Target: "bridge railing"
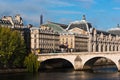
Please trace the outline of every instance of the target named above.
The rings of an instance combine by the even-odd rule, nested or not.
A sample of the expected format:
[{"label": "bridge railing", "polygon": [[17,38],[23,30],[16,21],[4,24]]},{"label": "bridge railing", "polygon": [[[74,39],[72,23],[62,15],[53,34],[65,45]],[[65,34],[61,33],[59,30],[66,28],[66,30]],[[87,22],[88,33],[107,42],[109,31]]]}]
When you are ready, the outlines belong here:
[{"label": "bridge railing", "polygon": [[108,52],[75,52],[69,53],[71,52],[59,53],[49,53],[37,54],[35,55],[54,55],[65,54],[69,55],[67,54],[105,54],[103,53],[108,54],[112,54],[110,53],[114,54],[113,53],[117,54],[115,53],[120,53],[120,51],[110,51]]}]

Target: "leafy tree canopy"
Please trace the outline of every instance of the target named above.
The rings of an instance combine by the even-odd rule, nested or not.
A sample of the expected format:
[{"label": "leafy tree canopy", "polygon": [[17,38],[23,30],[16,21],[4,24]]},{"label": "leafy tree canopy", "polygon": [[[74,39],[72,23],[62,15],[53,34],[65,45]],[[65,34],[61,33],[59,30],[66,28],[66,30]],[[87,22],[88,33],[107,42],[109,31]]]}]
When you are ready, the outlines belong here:
[{"label": "leafy tree canopy", "polygon": [[23,63],[24,59],[26,55],[26,51],[23,37],[22,37],[20,32],[19,31],[4,27],[1,27],[0,25],[0,67],[14,67],[12,66],[17,67],[21,67]]}]

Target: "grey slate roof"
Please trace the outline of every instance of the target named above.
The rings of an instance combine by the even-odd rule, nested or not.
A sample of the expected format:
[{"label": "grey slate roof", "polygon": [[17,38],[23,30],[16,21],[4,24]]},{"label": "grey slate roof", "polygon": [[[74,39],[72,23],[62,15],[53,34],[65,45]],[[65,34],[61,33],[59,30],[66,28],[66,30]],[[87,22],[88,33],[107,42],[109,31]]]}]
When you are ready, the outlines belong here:
[{"label": "grey slate roof", "polygon": [[50,23],[58,25],[64,29],[66,29],[68,26],[69,25],[58,23],[48,21],[48,23]]},{"label": "grey slate roof", "polygon": [[60,33],[64,33],[65,31],[61,26],[56,24],[50,23],[46,24],[43,24],[43,26],[45,26],[49,27],[56,32]]},{"label": "grey slate roof", "polygon": [[6,20],[1,20],[0,18],[0,24],[8,25],[12,25],[10,21]]}]

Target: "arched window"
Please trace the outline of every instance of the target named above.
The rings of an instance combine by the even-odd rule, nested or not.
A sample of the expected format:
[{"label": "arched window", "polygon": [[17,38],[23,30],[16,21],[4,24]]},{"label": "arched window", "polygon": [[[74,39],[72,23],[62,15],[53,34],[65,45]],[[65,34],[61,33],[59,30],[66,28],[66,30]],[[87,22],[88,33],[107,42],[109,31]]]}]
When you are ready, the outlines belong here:
[{"label": "arched window", "polygon": [[101,45],[101,52],[103,52],[103,45]]}]

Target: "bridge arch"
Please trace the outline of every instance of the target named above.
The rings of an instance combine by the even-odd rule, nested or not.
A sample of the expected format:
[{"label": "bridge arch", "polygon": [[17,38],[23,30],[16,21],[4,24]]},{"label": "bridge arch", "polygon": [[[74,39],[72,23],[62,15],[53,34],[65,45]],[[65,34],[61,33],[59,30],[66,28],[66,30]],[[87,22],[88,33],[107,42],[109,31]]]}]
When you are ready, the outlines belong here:
[{"label": "bridge arch", "polygon": [[50,58],[52,59],[47,59],[41,62],[40,65],[40,69],[51,69],[64,68],[74,68],[73,64],[68,60],[63,58]]},{"label": "bridge arch", "polygon": [[[116,62],[116,61],[113,60],[107,57],[99,56],[94,56],[96,57],[92,57],[87,60],[83,63],[83,70],[92,70],[95,65],[99,65],[99,63],[103,64],[101,65],[106,65],[111,64],[116,66],[116,67],[118,71],[119,67]],[[104,60],[104,63],[100,62],[100,59],[102,61],[103,58],[105,60],[106,58],[106,63]]]}]

